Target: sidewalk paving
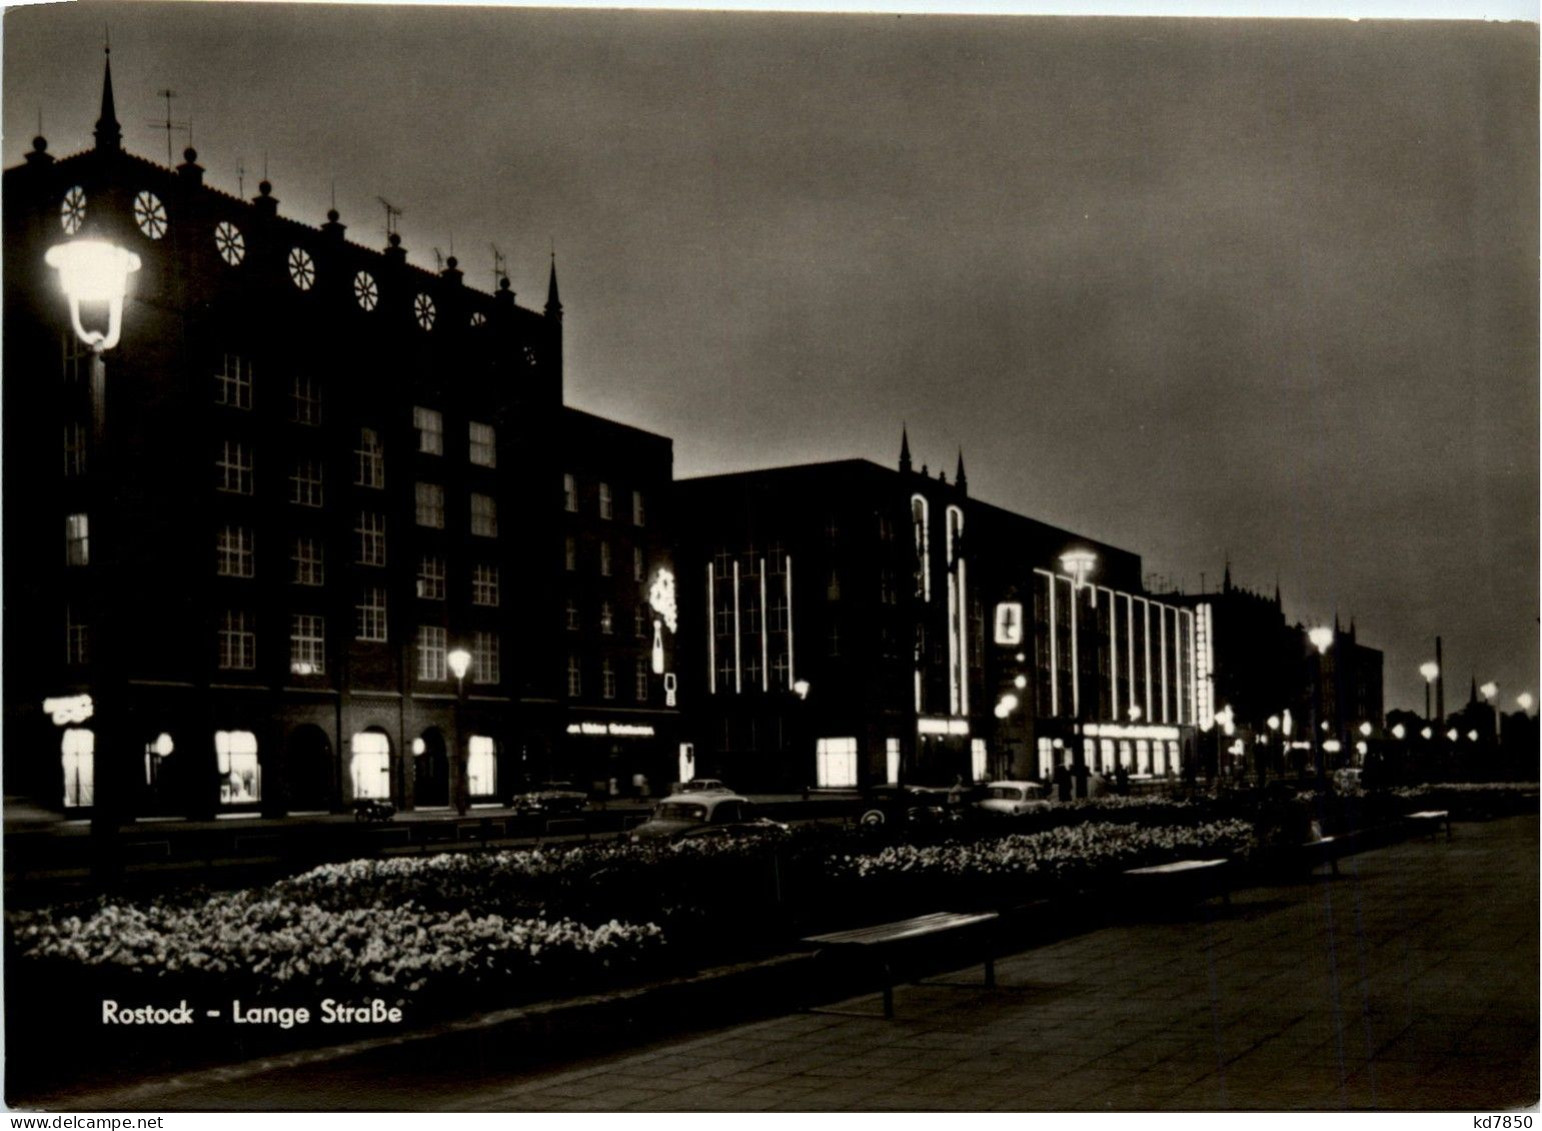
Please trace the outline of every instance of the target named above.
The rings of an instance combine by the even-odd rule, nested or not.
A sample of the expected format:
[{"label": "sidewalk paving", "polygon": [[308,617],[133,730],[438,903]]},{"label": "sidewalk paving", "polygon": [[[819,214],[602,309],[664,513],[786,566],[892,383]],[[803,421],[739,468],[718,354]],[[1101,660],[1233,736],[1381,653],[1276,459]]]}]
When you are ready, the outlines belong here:
[{"label": "sidewalk paving", "polygon": [[[1340,878],[1238,892],[1230,909],[1208,904],[1179,917],[1100,930],[998,962],[999,990],[910,985],[896,991],[896,1021],[798,1013],[479,1092],[454,1105],[465,1110],[543,1111],[610,1110],[1492,1110],[1535,1104],[1538,1098],[1538,820],[1529,817],[1458,826],[1454,841],[1413,841],[1349,858]],[[977,967],[947,976],[946,981],[979,980]],[[873,1009],[875,997],[844,1002],[840,1008]]]},{"label": "sidewalk paving", "polygon": [[[540,1065],[540,1050],[445,1054],[411,1045],[387,1060],[308,1054],[52,1100],[50,1110],[114,1110],[869,1111],[1332,1110],[1353,1109],[1493,1111],[1535,1104],[1538,1097],[1538,817],[1457,824],[1453,841],[1417,839],[1344,859],[1341,876],[1235,892],[1230,908],[1214,903],[1175,910],[1164,919],[1104,928],[998,960],[996,991],[983,989],[978,966],[929,979],[930,984],[896,988],[896,1020],[797,1013],[556,1067]],[[878,1012],[876,993],[836,1007]]]}]

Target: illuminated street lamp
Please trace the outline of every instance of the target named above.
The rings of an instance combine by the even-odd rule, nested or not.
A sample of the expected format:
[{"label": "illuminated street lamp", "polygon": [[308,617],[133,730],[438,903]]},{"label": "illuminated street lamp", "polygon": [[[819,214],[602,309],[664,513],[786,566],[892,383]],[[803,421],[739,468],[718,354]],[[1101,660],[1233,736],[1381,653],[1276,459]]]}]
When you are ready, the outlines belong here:
[{"label": "illuminated street lamp", "polygon": [[1406,729],[1402,723],[1394,724],[1391,732],[1395,738],[1400,741],[1404,739],[1406,735]]},{"label": "illuminated street lamp", "polygon": [[1430,726],[1425,726],[1420,733],[1425,740],[1430,740],[1433,736],[1433,730]]},{"label": "illuminated street lamp", "polygon": [[463,681],[472,663],[471,653],[463,648],[456,648],[446,655],[447,666],[457,681],[457,693],[455,717],[456,749],[454,790],[457,813],[464,816],[469,808],[469,785],[468,781],[469,739],[465,732],[464,719],[465,686]]},{"label": "illuminated street lamp", "polygon": [[[102,536],[114,511],[105,495],[113,481],[108,472],[105,421],[105,352],[117,345],[121,337],[124,303],[128,290],[129,275],[140,268],[139,256],[101,239],[77,239],[47,249],[43,261],[58,272],[59,285],[68,303],[71,325],[79,340],[90,349],[91,457],[101,490],[97,495],[98,545],[112,546],[112,538]],[[99,745],[94,744],[93,778],[95,790],[92,813],[93,870],[104,883],[110,883],[120,866],[115,844],[117,832],[116,816],[118,775],[110,768],[122,762],[103,756]],[[82,319],[83,306],[97,313],[105,305],[106,329],[87,329]],[[117,575],[115,570],[103,569],[104,585]],[[102,664],[101,671],[110,671],[110,665]],[[109,698],[98,689],[98,699]],[[94,774],[98,765],[105,773]],[[110,631],[102,634],[110,642]]]},{"label": "illuminated street lamp", "polygon": [[1071,625],[1072,654],[1073,728],[1076,738],[1072,748],[1072,788],[1074,796],[1085,796],[1087,774],[1083,716],[1082,667],[1078,650],[1079,628],[1081,609],[1077,598],[1097,564],[1097,555],[1088,548],[1074,548],[1060,555],[1060,563],[1073,582],[1073,595]]},{"label": "illuminated street lamp", "polygon": [[1439,665],[1433,661],[1427,661],[1420,666],[1419,670],[1426,682],[1426,712],[1425,716],[1427,720],[1431,718],[1431,687],[1440,674]]},{"label": "illuminated street lamp", "polygon": [[[1334,630],[1325,626],[1319,626],[1308,630],[1308,637],[1311,643],[1318,650],[1317,677],[1314,683],[1314,712],[1319,720],[1324,713],[1324,657],[1334,641]],[[1324,747],[1320,731],[1328,729],[1328,722],[1324,719],[1319,727],[1315,725],[1312,729],[1315,773],[1320,777],[1324,769],[1322,755]]]},{"label": "illuminated street lamp", "polygon": [[1529,693],[1522,693],[1517,696],[1516,702],[1521,708],[1523,712],[1529,712],[1534,702],[1533,696]]}]

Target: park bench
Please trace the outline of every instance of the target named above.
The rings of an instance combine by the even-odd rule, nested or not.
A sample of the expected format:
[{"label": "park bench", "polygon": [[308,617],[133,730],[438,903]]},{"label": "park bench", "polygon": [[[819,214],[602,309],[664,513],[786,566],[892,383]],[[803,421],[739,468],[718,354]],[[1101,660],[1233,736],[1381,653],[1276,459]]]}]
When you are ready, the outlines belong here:
[{"label": "park bench", "polygon": [[933,939],[952,932],[977,927],[984,931],[983,946],[984,988],[995,988],[994,954],[987,926],[1000,918],[997,912],[937,912],[915,918],[804,938],[804,944],[848,956],[876,959],[883,974],[883,1018],[893,1019],[894,954],[897,948],[926,939]]},{"label": "park bench", "polygon": [[1448,842],[1452,834],[1450,814],[1449,810],[1425,810],[1407,814],[1406,819],[1422,834],[1427,830],[1433,842],[1441,824],[1444,824]]},{"label": "park bench", "polygon": [[1124,874],[1126,888],[1143,889],[1145,894],[1172,898],[1181,894],[1198,895],[1204,898],[1219,894],[1225,903],[1230,904],[1230,890],[1227,881],[1230,871],[1230,861],[1225,858],[1200,860],[1186,860],[1126,870]]}]

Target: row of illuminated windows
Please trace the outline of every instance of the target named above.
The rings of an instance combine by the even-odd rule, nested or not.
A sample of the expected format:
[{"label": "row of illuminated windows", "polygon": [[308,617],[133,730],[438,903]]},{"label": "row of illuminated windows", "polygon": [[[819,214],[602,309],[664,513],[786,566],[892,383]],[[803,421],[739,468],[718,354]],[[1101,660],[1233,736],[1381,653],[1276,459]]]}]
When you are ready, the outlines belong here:
[{"label": "row of illuminated windows", "polygon": [[[617,663],[608,657],[601,659],[598,670],[600,698],[604,700],[615,700],[617,696]],[[567,659],[566,685],[568,698],[579,698],[584,694],[583,663],[579,655],[570,653]],[[648,660],[638,659],[633,662],[633,697],[637,703],[647,703],[650,698],[650,686]]]},{"label": "row of illuminated windows", "polygon": [[[613,603],[607,600],[600,603],[597,614],[596,625],[602,635],[615,635],[618,617]],[[566,602],[565,621],[567,631],[581,631],[584,619],[581,613],[580,604],[576,598],[569,597]],[[646,606],[639,605],[633,608],[633,635],[639,639],[644,639],[648,634],[648,616]]]},{"label": "row of illuminated windows", "polygon": [[740,681],[735,683],[736,667],[733,654],[720,654],[717,659],[716,672],[717,686],[726,690],[744,691],[763,690],[785,691],[790,689],[791,660],[787,652],[778,652],[770,658],[768,666],[763,666],[759,649],[751,649],[741,653]]},{"label": "row of illuminated windows", "polygon": [[[218,668],[225,670],[254,670],[256,666],[256,615],[246,610],[225,610],[218,631]],[[290,620],[290,671],[297,675],[318,675],[326,673],[326,618],[316,614],[294,613]],[[423,680],[442,681],[447,679],[448,632],[444,627],[419,626],[417,639],[418,677]],[[377,587],[365,587],[355,608],[355,639],[378,642],[387,640],[385,591]],[[470,679],[475,683],[496,685],[500,680],[499,639],[496,633],[477,631],[472,634]]]},{"label": "row of illuminated windows", "polygon": [[[742,635],[759,635],[762,631],[762,609],[757,600],[748,600],[739,605],[737,631]],[[785,593],[775,592],[770,597],[771,632],[786,633],[789,629],[789,605]],[[718,604],[714,612],[714,633],[720,637],[732,637],[736,630],[734,605],[731,599]]]},{"label": "row of illuminated windows", "polygon": [[[254,474],[255,458],[253,446],[240,441],[224,440],[215,461],[216,487],[220,492],[250,496],[254,494]],[[296,456],[292,463],[289,477],[291,503],[318,508],[324,504],[324,467],[321,459],[309,456]],[[361,429],[360,444],[355,453],[353,485],[382,490],[385,482],[383,450],[374,429]],[[444,524],[444,488],[436,484],[420,482],[415,485],[418,522],[422,525],[442,528]],[[67,475],[83,475],[85,464],[84,432],[79,425],[65,425],[65,462]]]},{"label": "row of illuminated windows", "polygon": [[[614,497],[611,483],[602,481],[598,483],[597,500],[598,515],[601,519],[610,520],[614,518]],[[570,513],[580,513],[578,479],[573,473],[564,473],[564,509]],[[644,526],[646,521],[646,513],[643,493],[634,489],[631,493],[632,523],[636,526]]]},{"label": "row of illuminated windows", "polygon": [[[250,731],[218,731],[214,736],[221,805],[244,805],[261,802],[262,771],[256,736]],[[390,742],[386,735],[368,730],[351,736],[349,769],[353,799],[390,798]],[[94,731],[73,726],[64,730],[61,742],[61,767],[63,775],[63,804],[67,809],[94,805]],[[484,735],[467,736],[467,792],[472,798],[496,796],[497,757],[495,739]],[[174,753],[169,735],[163,734],[154,745],[147,745],[145,759],[146,785],[153,785],[161,764]]]},{"label": "row of illuminated windows", "polygon": [[[613,576],[615,567],[613,548],[609,541],[600,541],[597,545],[595,562],[598,576],[608,577]],[[565,568],[567,572],[577,572],[579,568],[579,552],[577,538],[568,535],[565,540]],[[640,547],[632,547],[632,578],[638,582],[646,580],[646,564],[644,550]]]},{"label": "row of illuminated windows", "polygon": [[[220,576],[252,579],[255,575],[255,533],[251,527],[227,523],[216,532],[216,573]],[[361,511],[354,530],[355,564],[376,567],[387,565],[384,516]],[[324,545],[315,537],[298,536],[291,540],[291,581],[295,584],[317,586],[324,584]],[[499,571],[497,566],[478,563],[472,569],[472,599],[475,604],[495,606],[499,604]],[[427,599],[444,599],[444,558],[424,555],[419,562],[418,595]],[[67,517],[82,520],[78,525],[67,522],[67,562],[75,566],[89,563],[89,537],[84,515]]]},{"label": "row of illuminated windows", "polygon": [[742,554],[736,555],[726,549],[717,550],[712,557],[712,575],[715,580],[725,580],[732,577],[734,566],[737,558],[741,577],[758,577],[763,567],[768,575],[781,576],[787,573],[787,555],[781,542],[772,542],[764,553],[759,553],[752,544]]}]

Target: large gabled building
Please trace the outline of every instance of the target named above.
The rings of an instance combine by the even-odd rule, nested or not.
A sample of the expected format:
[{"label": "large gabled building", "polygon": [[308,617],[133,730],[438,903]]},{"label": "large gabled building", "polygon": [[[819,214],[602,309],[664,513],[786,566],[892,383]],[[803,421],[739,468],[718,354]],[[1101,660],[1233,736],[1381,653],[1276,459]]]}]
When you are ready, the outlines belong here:
[{"label": "large gabled building", "polygon": [[[519,306],[505,277],[494,294],[467,287],[453,257],[438,273],[411,266],[395,232],[382,250],[351,243],[335,209],[319,228],[284,218],[268,181],[247,201],[206,185],[192,148],[173,169],[123,151],[108,67],[93,148],[56,159],[38,137],[24,163],[5,172],[5,698],[6,790],[75,813],[104,807],[124,816],[330,811],[369,797],[420,807],[506,802],[530,781],[559,777],[605,788],[673,738],[663,688],[673,660],[624,670],[629,706],[649,712],[650,749],[628,747],[594,773],[584,726],[594,713],[565,677],[566,656],[598,671],[626,662],[605,640],[572,639],[562,609],[574,586],[563,554],[579,517],[564,509],[564,476],[600,468],[638,520],[620,545],[628,578],[668,573],[670,441],[563,407],[562,309],[553,265],[543,310]],[[138,259],[121,317],[121,342],[97,356],[79,334],[47,256],[52,248],[89,239],[109,241]],[[103,312],[87,304],[79,327],[90,334]],[[459,650],[470,654],[463,682],[452,671]]]}]

